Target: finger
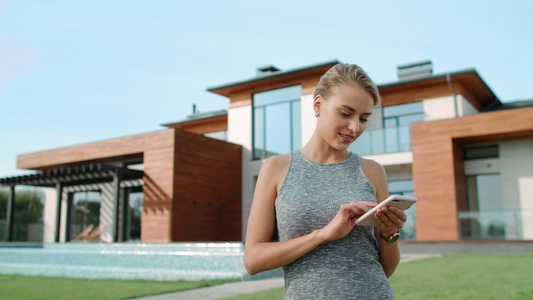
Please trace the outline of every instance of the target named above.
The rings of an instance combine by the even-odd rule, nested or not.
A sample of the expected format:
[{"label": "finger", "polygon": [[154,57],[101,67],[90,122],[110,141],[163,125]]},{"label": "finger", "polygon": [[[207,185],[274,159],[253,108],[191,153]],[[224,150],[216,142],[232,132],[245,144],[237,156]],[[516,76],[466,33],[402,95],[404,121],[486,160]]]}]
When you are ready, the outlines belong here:
[{"label": "finger", "polygon": [[407,220],[407,216],[404,211],[400,208],[394,207],[396,206],[391,206],[390,208],[389,206],[389,211],[393,213],[402,223],[405,223]]},{"label": "finger", "polygon": [[341,205],[341,210],[346,212],[348,213],[350,217],[356,215],[360,213],[360,211],[356,206],[351,203],[349,204],[345,204]]},{"label": "finger", "polygon": [[377,205],[376,203],[365,201],[354,201],[349,204],[353,205],[358,208],[359,211],[365,213]]},{"label": "finger", "polygon": [[[400,209],[393,207],[383,207],[378,214],[381,218],[383,220],[383,224],[390,228],[396,228],[398,229],[403,228],[403,225],[406,219],[406,217],[404,213]],[[397,213],[403,215],[404,219],[397,215]]]}]

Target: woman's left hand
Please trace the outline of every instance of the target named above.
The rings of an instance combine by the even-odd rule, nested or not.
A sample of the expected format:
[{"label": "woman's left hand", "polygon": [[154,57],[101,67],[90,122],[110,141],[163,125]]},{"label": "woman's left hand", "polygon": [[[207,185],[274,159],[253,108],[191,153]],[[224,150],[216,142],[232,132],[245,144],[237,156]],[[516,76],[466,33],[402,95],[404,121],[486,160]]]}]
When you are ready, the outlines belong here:
[{"label": "woman's left hand", "polygon": [[390,206],[388,207],[384,207],[379,210],[375,213],[376,218],[380,224],[381,233],[385,236],[390,236],[399,231],[403,226],[407,219],[407,217],[404,211],[394,206]]}]

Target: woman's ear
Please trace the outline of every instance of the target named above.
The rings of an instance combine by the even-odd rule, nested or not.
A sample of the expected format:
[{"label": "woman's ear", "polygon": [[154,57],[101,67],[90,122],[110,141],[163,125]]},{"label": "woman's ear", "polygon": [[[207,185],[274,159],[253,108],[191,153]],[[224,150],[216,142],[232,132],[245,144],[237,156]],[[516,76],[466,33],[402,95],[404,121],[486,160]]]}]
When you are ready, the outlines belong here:
[{"label": "woman's ear", "polygon": [[313,103],[313,107],[315,114],[315,115],[317,118],[320,114],[322,107],[322,105],[324,100],[322,96],[321,95],[317,95],[314,99]]}]

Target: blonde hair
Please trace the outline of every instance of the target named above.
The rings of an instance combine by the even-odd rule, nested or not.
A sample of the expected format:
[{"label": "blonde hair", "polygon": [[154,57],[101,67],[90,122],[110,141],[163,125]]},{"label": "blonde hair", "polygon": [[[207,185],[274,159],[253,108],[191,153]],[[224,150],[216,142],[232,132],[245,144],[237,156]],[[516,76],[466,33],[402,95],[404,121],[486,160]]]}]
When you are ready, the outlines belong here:
[{"label": "blonde hair", "polygon": [[372,96],[374,105],[375,106],[380,104],[381,100],[377,86],[370,78],[368,74],[360,67],[354,64],[337,64],[327,71],[321,78],[314,93],[314,97],[320,95],[326,99],[333,93],[333,88],[345,85],[356,85],[367,91]]}]

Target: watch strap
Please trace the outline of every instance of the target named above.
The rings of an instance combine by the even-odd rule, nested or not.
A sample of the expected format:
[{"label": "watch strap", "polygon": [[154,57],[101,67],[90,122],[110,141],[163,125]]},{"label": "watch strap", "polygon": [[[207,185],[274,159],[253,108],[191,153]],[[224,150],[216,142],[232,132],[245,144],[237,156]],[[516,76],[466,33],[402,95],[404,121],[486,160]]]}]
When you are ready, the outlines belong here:
[{"label": "watch strap", "polygon": [[399,231],[395,233],[388,237],[385,237],[380,229],[380,237],[385,241],[388,243],[392,243],[391,244],[395,242],[399,239],[400,235]]}]

